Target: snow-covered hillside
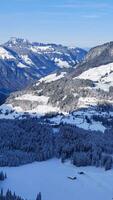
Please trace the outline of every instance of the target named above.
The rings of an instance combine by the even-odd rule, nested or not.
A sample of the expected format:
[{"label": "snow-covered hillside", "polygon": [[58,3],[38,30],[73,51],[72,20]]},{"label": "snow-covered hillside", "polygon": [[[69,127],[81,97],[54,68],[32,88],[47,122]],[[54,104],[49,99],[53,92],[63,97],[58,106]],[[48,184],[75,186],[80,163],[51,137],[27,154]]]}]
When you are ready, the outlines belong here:
[{"label": "snow-covered hillside", "polygon": [[[81,73],[75,76],[73,73],[67,73],[63,71],[57,73],[53,73],[37,81],[33,86],[22,92],[15,93],[10,96],[5,104],[0,107],[0,119],[20,119],[24,118],[28,116],[35,117],[45,116],[48,122],[58,125],[62,123],[67,124],[73,124],[80,128],[87,130],[104,132],[107,129],[111,129],[113,120],[113,62],[108,63],[103,65],[96,66],[97,62],[95,60],[95,67],[93,61],[98,58],[99,63],[103,63],[102,57],[104,51],[109,54],[109,59],[111,59],[111,54],[113,46],[112,43],[107,43],[107,44],[97,47],[91,50],[86,57],[86,58],[81,64],[77,65],[77,70],[82,69]],[[52,47],[53,49],[51,50],[50,46],[39,44],[34,44],[37,48],[37,51],[44,52],[46,53],[52,51],[57,48],[54,44]],[[26,56],[25,58],[27,61],[28,59]],[[92,68],[90,65],[92,62]]]},{"label": "snow-covered hillside", "polygon": [[90,69],[82,73],[79,77],[81,79],[88,79],[94,81],[94,82],[96,86],[96,88],[98,88],[102,89],[106,91],[109,91],[109,89],[112,85],[113,87],[113,63],[109,63],[109,64],[104,65]]},{"label": "snow-covered hillside", "polygon": [[[97,83],[98,78],[94,80],[88,81],[87,78],[92,77],[92,70],[99,73],[95,76],[100,78],[100,71],[101,67],[98,67],[97,71],[94,67],[91,71],[89,70],[85,72],[78,77],[73,79],[67,79],[66,73],[62,72],[58,74],[55,73],[47,76],[41,79],[31,88],[23,92],[13,94],[7,101],[7,102],[0,107],[0,119],[20,119],[24,118],[28,116],[35,117],[40,118],[38,117],[44,116],[47,118],[48,122],[53,124],[59,125],[62,123],[71,124],[75,125],[80,128],[87,130],[104,132],[106,129],[111,128],[112,124],[113,116],[113,106],[112,108],[113,101],[112,92],[110,95],[108,91],[104,91],[101,87],[101,91],[97,88],[98,82]],[[107,65],[108,69],[112,64]],[[49,114],[51,117],[45,116]],[[102,71],[106,74],[105,70]],[[108,73],[108,76],[112,74]],[[76,88],[75,85],[79,85]]]},{"label": "snow-covered hillside", "polygon": [[[80,167],[78,168],[68,163],[63,164],[58,160],[54,159],[52,160],[30,164],[24,166],[7,168],[9,167],[1,168],[0,169],[7,173],[8,179],[1,183],[1,187],[6,190],[9,189],[16,192],[16,194],[20,195],[25,198],[33,200],[35,199],[38,192],[42,192],[42,199],[45,200],[76,200],[74,199],[81,200],[85,199],[90,200],[111,200],[113,197],[113,182],[112,178],[113,174],[113,170],[105,172],[102,168],[88,167]],[[72,180],[67,177],[76,177],[76,180]],[[77,172],[81,172],[82,170],[85,174],[81,175]]]}]

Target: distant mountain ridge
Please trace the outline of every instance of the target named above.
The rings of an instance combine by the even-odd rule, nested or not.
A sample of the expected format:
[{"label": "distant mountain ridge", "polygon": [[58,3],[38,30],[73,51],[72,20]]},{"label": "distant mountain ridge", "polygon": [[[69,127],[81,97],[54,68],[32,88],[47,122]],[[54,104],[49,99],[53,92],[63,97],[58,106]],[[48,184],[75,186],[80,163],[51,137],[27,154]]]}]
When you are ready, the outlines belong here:
[{"label": "distant mountain ridge", "polygon": [[19,90],[25,88],[35,81],[42,77],[47,75],[57,70],[65,69],[69,69],[75,67],[75,65],[83,59],[87,52],[86,51],[79,48],[69,48],[61,45],[51,44],[44,44],[35,42],[33,43],[29,42],[28,40],[16,38],[11,38],[9,41],[2,45],[0,45],[0,90],[2,89],[6,89],[10,91],[14,91]]}]

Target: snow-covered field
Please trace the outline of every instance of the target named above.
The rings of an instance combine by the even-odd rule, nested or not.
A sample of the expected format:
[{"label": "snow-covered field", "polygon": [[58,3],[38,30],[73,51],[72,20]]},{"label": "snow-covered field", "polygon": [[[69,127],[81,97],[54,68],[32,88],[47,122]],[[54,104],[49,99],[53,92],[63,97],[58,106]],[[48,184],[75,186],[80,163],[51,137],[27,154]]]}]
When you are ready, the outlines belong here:
[{"label": "snow-covered field", "polygon": [[[39,105],[33,109],[29,110],[25,110],[21,107],[17,106],[14,107],[10,104],[4,104],[1,106],[0,107],[1,111],[0,115],[0,119],[21,119],[25,118],[25,113],[29,113],[31,117],[35,117],[39,118],[42,116],[43,116],[48,113],[54,112],[58,113],[58,115],[54,117],[50,118],[48,118],[49,122],[55,125],[59,125],[60,123],[76,125],[77,127],[82,128],[86,130],[99,131],[104,132],[106,128],[102,123],[101,121],[96,121],[93,119],[93,115],[103,117],[107,119],[108,119],[111,117],[113,117],[113,112],[108,112],[110,113],[105,112],[101,112],[101,113],[98,112],[92,107],[88,109],[77,111],[76,111],[72,113],[61,112],[61,110],[57,107],[53,107],[52,105],[48,104],[47,105],[48,99],[48,97],[44,96],[38,96],[27,94],[25,94],[25,95],[14,98],[17,100],[28,100],[28,99],[32,101],[38,101]],[[86,116],[90,121],[90,123],[87,121]],[[87,108],[87,103],[84,107],[86,106]]]},{"label": "snow-covered field", "polygon": [[[37,162],[30,164],[18,167],[14,167],[10,168],[6,167],[0,169],[7,173],[8,178],[0,184],[3,189],[5,190],[9,188],[13,191],[27,199],[31,200],[35,199],[38,192],[42,191],[42,200],[111,200],[113,197],[113,170],[106,171],[105,173],[104,169],[92,167],[82,167],[78,168],[72,165],[68,162],[63,165],[58,159],[52,159],[52,160],[41,162]],[[78,178],[75,180],[70,180],[68,177],[69,176],[73,177],[75,176]],[[83,175],[79,175],[78,172],[83,171],[86,173]]]},{"label": "snow-covered field", "polygon": [[102,89],[106,91],[109,91],[109,87],[112,86],[113,86],[113,63],[109,63],[111,64],[102,65],[98,67],[92,68],[84,72],[78,76],[78,78],[83,79],[88,79],[96,82],[96,88],[98,88]]}]

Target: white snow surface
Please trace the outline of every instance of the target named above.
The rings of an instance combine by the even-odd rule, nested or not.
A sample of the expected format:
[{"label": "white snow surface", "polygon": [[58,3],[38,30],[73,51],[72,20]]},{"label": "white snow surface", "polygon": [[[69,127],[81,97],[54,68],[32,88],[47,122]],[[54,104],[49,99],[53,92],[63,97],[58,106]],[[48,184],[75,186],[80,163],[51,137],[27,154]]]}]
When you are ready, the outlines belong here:
[{"label": "white snow surface", "polygon": [[[38,102],[38,106],[33,109],[29,110],[26,111],[26,112],[32,113],[36,113],[38,115],[43,115],[47,113],[54,112],[60,112],[59,108],[55,107],[51,106],[53,105],[48,104],[49,97],[45,96],[39,96],[31,94],[25,94],[21,96],[15,98],[15,100],[26,101],[26,100],[34,102],[32,101],[34,101]],[[24,113],[25,111],[25,110],[22,110]]]},{"label": "white snow surface", "polygon": [[25,63],[29,65],[33,65],[33,64],[32,60],[27,56],[29,55],[23,55],[21,56]]},{"label": "white snow surface", "polygon": [[[98,131],[103,132],[104,134],[105,129],[106,129],[100,121],[94,121],[92,118],[92,117],[94,114],[98,116],[98,114],[95,110],[87,109],[89,110],[75,111],[72,115],[72,113],[66,115],[66,113],[63,117],[62,115],[57,115],[57,116],[50,119],[50,122],[54,123],[52,124],[57,124],[57,125],[61,123],[61,122],[65,124],[65,123],[68,124],[76,125],[76,126],[85,130]],[[101,113],[102,116],[106,115],[106,118],[109,118],[111,114],[112,117],[113,115],[113,113],[109,113],[109,117],[107,114],[103,113]],[[91,122],[92,123],[88,123],[86,119],[86,115],[88,118]]]},{"label": "white snow surface", "polygon": [[45,96],[39,96],[31,94],[25,94],[20,96],[19,96],[15,98],[15,100],[20,101],[28,101],[37,102],[37,106],[34,108],[29,109],[31,110],[27,109],[24,109],[24,108],[20,106],[16,107],[11,104],[4,104],[0,106],[0,119],[14,119],[16,118],[21,119],[23,115],[24,116],[27,112],[27,114],[29,113],[31,117],[33,116],[38,117],[42,116],[48,113],[55,112],[61,113],[60,109],[57,107],[55,107],[48,103],[49,97]]},{"label": "white snow surface", "polygon": [[9,59],[7,60],[11,59],[14,59],[14,56],[13,56],[6,50],[2,47],[0,47],[0,58],[5,59]]},{"label": "white snow surface", "polygon": [[[113,114],[112,112],[106,113],[102,113],[104,112],[98,113],[95,109],[96,99],[85,98],[85,99],[80,98],[79,105],[78,105],[81,110],[78,110],[72,113],[68,113],[61,111],[59,107],[52,106],[52,105],[48,103],[49,99],[49,97],[45,96],[39,96],[31,94],[25,94],[15,98],[15,100],[24,102],[24,101],[28,101],[37,102],[37,103],[34,108],[29,109],[21,107],[21,102],[20,102],[20,106],[16,107],[10,104],[4,104],[0,106],[0,111],[1,109],[0,115],[0,119],[16,119],[14,118],[22,119],[25,115],[26,113],[30,115],[31,117],[35,117],[34,116],[38,118],[41,116],[43,116],[48,113],[57,113],[58,115],[54,117],[50,118],[48,118],[51,123],[59,125],[61,123],[72,124],[77,126],[77,127],[85,129],[85,130],[98,131],[104,132],[106,128],[100,121],[96,121],[93,119],[93,115],[102,116],[109,119]],[[86,115],[89,121],[90,119],[90,124],[87,120],[86,117]]]},{"label": "white snow surface", "polygon": [[98,100],[96,98],[92,97],[80,97],[77,105],[77,108],[83,108],[91,106],[91,105],[96,106],[98,102]]},{"label": "white snow surface", "polygon": [[[63,164],[59,161],[61,160],[54,159],[50,160],[41,162],[37,162],[18,167],[4,167],[0,168],[0,172],[2,170],[7,173],[7,177],[8,177],[5,181],[1,182],[0,187],[5,190],[10,189],[16,192],[16,194],[21,196],[30,200],[35,200],[38,192],[42,192],[42,199],[45,200],[101,200],[112,200],[113,196],[113,169],[106,172],[103,168],[89,167],[76,167],[67,162]],[[68,179],[69,176],[72,177],[76,176],[78,178],[76,180],[72,180]],[[77,174],[82,171],[86,174],[82,175]]]},{"label": "white snow surface", "polygon": [[54,50],[51,46],[47,45],[48,46],[37,46],[39,47],[36,46],[35,48],[40,51],[49,51],[47,50],[51,51],[49,50]]},{"label": "white snow surface", "polygon": [[28,66],[20,62],[19,62],[17,66],[20,68],[24,68],[28,67]]},{"label": "white snow surface", "polygon": [[4,104],[0,106],[0,111],[1,111],[0,115],[0,119],[13,119],[18,118],[23,115],[25,114],[22,112],[22,108],[21,107],[17,107],[13,108],[14,107],[10,104]]},{"label": "white snow surface", "polygon": [[95,81],[96,87],[97,88],[104,89],[102,90],[109,91],[109,87],[112,86],[113,86],[113,63],[109,63],[111,64],[108,64],[97,67],[90,69],[84,72],[76,78],[84,79],[88,79],[94,81]]},{"label": "white snow surface", "polygon": [[66,73],[67,72],[61,72],[59,75],[56,73],[51,74],[45,77],[40,79],[36,85],[40,84],[39,83],[44,81],[46,83],[52,82],[60,79],[64,77]]},{"label": "white snow surface", "polygon": [[56,59],[54,60],[57,65],[61,68],[69,68],[70,66],[67,61],[64,61],[58,58],[54,58]]},{"label": "white snow surface", "polygon": [[[47,99],[45,96],[42,103],[42,99],[39,98],[39,105],[33,109],[29,110],[25,110],[18,106],[19,107],[14,107],[10,104],[4,104],[1,106],[0,107],[1,112],[0,115],[0,119],[16,119],[14,118],[22,119],[25,114],[25,113],[29,113],[31,117],[35,117],[39,118],[40,116],[44,116],[45,114],[53,112],[58,113],[57,117],[49,118],[49,121],[53,124],[59,125],[61,122],[63,123],[76,125],[77,127],[85,129],[85,130],[98,131],[104,132],[106,128],[106,127],[103,126],[101,122],[94,121],[92,118],[93,115],[97,115],[98,117],[98,112],[97,112],[94,110],[89,109],[84,111],[85,110],[79,111],[75,111],[73,114],[63,113],[61,111],[58,107],[53,107],[52,105],[46,104]],[[111,116],[113,116],[113,114],[111,111],[109,114],[103,113],[100,114],[105,117],[108,118]],[[88,123],[86,119],[86,115],[91,122],[92,123]],[[33,101],[36,100],[34,97]],[[23,97],[25,98],[24,100],[26,100],[25,96]],[[16,99],[19,100],[21,100],[20,99]],[[21,99],[22,100],[24,99]]]},{"label": "white snow surface", "polygon": [[50,52],[55,50],[50,46],[48,45],[46,46],[35,46],[30,48],[32,52],[33,51],[35,53],[48,53],[50,50]]},{"label": "white snow surface", "polygon": [[39,116],[40,114],[40,116],[43,115],[48,114],[46,113],[58,112],[59,114],[60,110],[60,109],[56,107],[52,107],[54,106],[47,104],[49,105],[39,105],[35,108],[31,110],[29,110],[26,112],[33,113],[37,113],[35,114]]},{"label": "white snow surface", "polygon": [[14,99],[19,100],[23,100],[34,101],[38,101],[39,103],[43,102],[41,103],[47,104],[48,102],[49,97],[43,96],[39,96],[31,94],[26,94],[19,96]]}]

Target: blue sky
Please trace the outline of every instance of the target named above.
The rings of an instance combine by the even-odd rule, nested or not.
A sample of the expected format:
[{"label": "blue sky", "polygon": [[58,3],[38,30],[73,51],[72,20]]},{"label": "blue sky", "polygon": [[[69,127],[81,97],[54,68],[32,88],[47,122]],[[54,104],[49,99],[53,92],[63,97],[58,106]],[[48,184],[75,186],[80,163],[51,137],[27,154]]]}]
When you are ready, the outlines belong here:
[{"label": "blue sky", "polygon": [[113,40],[113,0],[0,0],[0,41],[1,43],[8,40],[11,37],[19,37],[26,38],[32,41],[47,42],[61,43],[66,45],[75,46],[85,47],[89,47],[109,41]]}]

